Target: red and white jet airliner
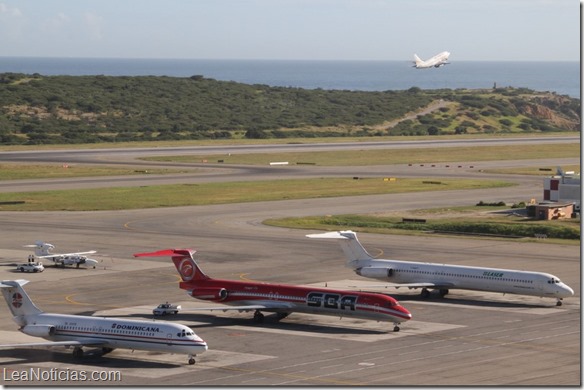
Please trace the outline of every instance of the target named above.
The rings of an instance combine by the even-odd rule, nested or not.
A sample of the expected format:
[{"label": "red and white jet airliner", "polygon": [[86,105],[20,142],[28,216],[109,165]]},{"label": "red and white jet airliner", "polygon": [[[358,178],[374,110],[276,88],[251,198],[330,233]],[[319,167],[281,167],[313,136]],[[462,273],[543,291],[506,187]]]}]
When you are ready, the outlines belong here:
[{"label": "red and white jet airliner", "polygon": [[204,274],[192,256],[197,251],[190,249],[168,249],[155,252],[134,254],[135,257],[151,257],[170,256],[182,279],[178,287],[187,291],[189,296],[197,299],[215,302],[230,306],[219,306],[204,308],[200,308],[196,310],[228,310],[249,311],[254,310],[254,319],[259,322],[263,321],[264,316],[262,312],[276,312],[279,320],[294,312],[357,318],[380,321],[391,321],[394,325],[394,331],[398,332],[400,323],[412,319],[411,313],[390,296],[378,293],[369,293],[301,286],[248,281],[241,281],[214,279]]}]

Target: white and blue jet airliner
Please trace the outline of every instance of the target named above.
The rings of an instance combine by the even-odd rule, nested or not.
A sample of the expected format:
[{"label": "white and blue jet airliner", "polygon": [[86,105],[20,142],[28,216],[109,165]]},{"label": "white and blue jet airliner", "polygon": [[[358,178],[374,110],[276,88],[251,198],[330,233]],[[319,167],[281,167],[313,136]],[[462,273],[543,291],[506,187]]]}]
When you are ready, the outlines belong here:
[{"label": "white and blue jet airliner", "polygon": [[573,296],[575,291],[557,277],[548,273],[516,270],[419,262],[382,259],[374,259],[365,249],[358,240],[355,232],[349,230],[306,235],[311,238],[337,239],[346,257],[346,266],[353,269],[358,275],[387,282],[387,286],[396,287],[421,288],[423,297],[427,298],[429,294],[428,289],[438,290],[440,295],[444,296],[452,289],[457,289],[483,291],[543,297],[557,298],[557,306],[561,306],[563,298]]}]

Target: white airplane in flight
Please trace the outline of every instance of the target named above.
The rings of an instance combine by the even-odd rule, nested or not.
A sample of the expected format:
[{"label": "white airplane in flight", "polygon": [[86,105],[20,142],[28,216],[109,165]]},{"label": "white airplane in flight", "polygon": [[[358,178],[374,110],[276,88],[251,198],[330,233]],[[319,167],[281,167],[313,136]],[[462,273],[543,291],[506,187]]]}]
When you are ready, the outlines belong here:
[{"label": "white airplane in flight", "polygon": [[67,265],[74,265],[78,268],[82,265],[89,267],[96,268],[99,262],[97,260],[89,258],[84,255],[96,253],[95,249],[91,251],[60,254],[51,253],[55,247],[54,245],[41,241],[36,241],[35,244],[25,245],[25,247],[31,247],[35,248],[35,255],[39,258],[52,260],[57,267],[59,265],[63,267]]},{"label": "white airplane in flight", "polygon": [[450,63],[445,61],[447,61],[449,56],[451,52],[445,51],[436,55],[425,61],[420,59],[415,53],[413,58],[415,59],[413,67],[420,69],[436,67],[437,68]]},{"label": "white airplane in flight", "polygon": [[83,354],[82,346],[101,347],[104,353],[109,353],[116,348],[151,351],[170,353],[183,353],[188,355],[188,364],[195,364],[194,356],[207,350],[207,344],[189,328],[182,325],[161,321],[144,321],[99,317],[45,313],[36,307],[22,287],[28,280],[2,280],[0,284],[0,288],[15,321],[20,327],[20,331],[28,335],[43,338],[50,341],[46,342],[0,345],[0,348],[20,348],[24,347],[41,348],[60,346],[73,347],[73,356],[80,358]]},{"label": "white airplane in flight", "polygon": [[447,295],[450,289],[461,289],[557,298],[557,306],[561,306],[563,297],[574,296],[574,291],[555,276],[547,273],[503,269],[405,261],[394,260],[374,259],[364,248],[358,240],[355,232],[350,230],[306,235],[311,238],[338,239],[341,247],[346,257],[346,266],[351,268],[360,276],[389,282],[388,286],[395,287],[422,288],[422,296],[426,298],[429,294],[428,288],[439,290],[441,296]]}]

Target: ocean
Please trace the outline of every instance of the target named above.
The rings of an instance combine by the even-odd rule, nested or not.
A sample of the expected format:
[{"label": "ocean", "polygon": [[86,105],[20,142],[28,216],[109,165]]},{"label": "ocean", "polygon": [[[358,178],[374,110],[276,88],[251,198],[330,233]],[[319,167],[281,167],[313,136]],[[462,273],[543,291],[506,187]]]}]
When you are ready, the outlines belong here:
[{"label": "ocean", "polygon": [[509,87],[526,88],[538,91],[548,91],[581,99],[580,62],[510,62],[460,61],[452,60],[450,64],[439,68],[425,69],[414,69],[410,61],[344,61],[274,60],[211,60],[189,59],[146,59],[68,58],[0,57],[0,73],[9,72],[48,75],[166,76],[177,77],[187,77],[198,75],[219,80],[255,84],[312,89],[358,90],[369,91],[404,90],[414,87],[425,89],[441,89]]}]

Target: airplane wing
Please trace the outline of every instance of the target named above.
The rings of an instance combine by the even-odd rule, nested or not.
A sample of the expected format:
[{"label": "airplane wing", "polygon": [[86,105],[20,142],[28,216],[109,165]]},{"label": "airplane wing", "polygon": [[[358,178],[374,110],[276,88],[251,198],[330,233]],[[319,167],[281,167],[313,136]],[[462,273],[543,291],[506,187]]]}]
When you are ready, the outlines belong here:
[{"label": "airplane wing", "polygon": [[244,312],[242,311],[261,310],[270,311],[289,310],[293,309],[291,305],[283,302],[270,302],[270,303],[250,305],[242,305],[238,306],[232,305],[218,306],[220,305],[205,307],[198,307],[183,309],[182,312],[201,311],[237,311]]},{"label": "airplane wing", "polygon": [[[454,288],[456,284],[447,282],[443,283],[434,283],[424,282],[422,283],[400,283],[402,284],[394,283],[386,283],[382,285],[369,285],[366,287],[391,287],[395,288],[406,287],[410,289],[419,288],[432,288],[436,289],[445,288]],[[352,287],[358,287],[363,288],[363,286],[349,286]]]},{"label": "airplane wing", "polygon": [[92,254],[98,252],[94,250],[91,251],[81,252],[70,253],[48,254],[50,255],[36,256],[39,258],[50,258],[57,257],[72,256],[88,254]]},{"label": "airplane wing", "polygon": [[98,340],[89,340],[84,342],[76,341],[68,341],[46,342],[25,343],[13,344],[0,344],[0,349],[15,348],[46,348],[62,346],[64,347],[77,346],[98,346],[106,344],[102,341]]}]

